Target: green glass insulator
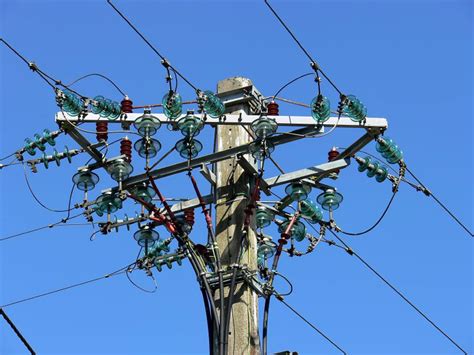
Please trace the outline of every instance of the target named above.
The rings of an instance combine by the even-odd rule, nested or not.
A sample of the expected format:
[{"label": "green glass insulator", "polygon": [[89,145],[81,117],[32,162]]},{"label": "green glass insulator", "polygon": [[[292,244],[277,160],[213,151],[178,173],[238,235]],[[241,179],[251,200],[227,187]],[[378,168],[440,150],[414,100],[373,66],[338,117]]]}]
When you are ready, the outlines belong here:
[{"label": "green glass insulator", "polygon": [[143,115],[140,116],[135,120],[134,125],[140,135],[147,137],[154,135],[161,126],[161,123],[158,118],[152,115],[150,110],[146,108]]},{"label": "green glass insulator", "polygon": [[168,253],[170,251],[169,244],[164,241],[166,240],[158,239],[155,244],[155,252],[159,254],[160,255],[164,253]]},{"label": "green glass insulator", "polygon": [[34,135],[34,143],[37,148],[42,151],[45,151],[46,149],[46,148],[42,140],[42,136],[36,133]]},{"label": "green glass insulator", "polygon": [[363,121],[366,118],[367,114],[367,110],[363,103],[353,95],[349,95],[345,98],[347,99],[346,104],[344,107],[343,111],[352,121],[359,122]]},{"label": "green glass insulator", "polygon": [[164,114],[167,117],[171,120],[175,120],[176,119],[181,115],[182,111],[182,101],[181,96],[177,93],[170,91],[163,97],[162,101]]},{"label": "green glass insulator", "polygon": [[47,158],[47,154],[45,153],[43,153],[41,160],[41,161],[47,170],[49,167],[49,162]]},{"label": "green glass insulator", "polygon": [[357,162],[359,163],[358,170],[360,172],[364,172],[368,167],[370,163],[371,165],[371,158],[367,156],[368,157],[363,158],[364,160],[364,162]]},{"label": "green glass insulator", "polygon": [[393,140],[387,137],[379,137],[377,140],[376,149],[390,164],[394,164],[399,162],[403,158],[403,154],[399,147],[395,143]]},{"label": "green glass insulator", "polygon": [[69,163],[73,162],[72,161],[72,157],[69,149],[66,145],[65,147],[64,156],[66,157]]},{"label": "green glass insulator", "polygon": [[197,136],[200,132],[204,125],[202,119],[194,115],[192,111],[189,111],[186,116],[182,118],[177,122],[178,128],[185,137],[190,138]]},{"label": "green glass insulator", "polygon": [[377,171],[379,167],[379,163],[378,162],[374,162],[370,167],[367,172],[367,176],[370,178],[374,177],[375,176]]},{"label": "green glass insulator", "polygon": [[94,206],[93,208],[93,212],[94,212],[100,217],[102,217],[104,214],[100,209],[98,206]]},{"label": "green glass insulator", "polygon": [[305,183],[300,182],[296,182],[288,185],[285,189],[285,191],[290,198],[294,201],[301,201],[306,199],[311,191],[311,189],[310,185]]},{"label": "green glass insulator", "polygon": [[112,179],[118,182],[122,181],[128,178],[133,171],[133,167],[132,166],[127,160],[120,158],[113,161],[107,166],[107,170],[111,176]]},{"label": "green glass insulator", "polygon": [[72,179],[77,188],[82,191],[91,191],[95,187],[99,180],[99,176],[96,174],[92,172],[87,169],[82,169],[75,174],[74,174]]},{"label": "green glass insulator", "polygon": [[156,193],[154,189],[148,186],[144,185],[140,185],[131,189],[131,193],[135,196],[148,203],[150,203],[155,195],[156,195]]},{"label": "green glass insulator", "polygon": [[50,131],[48,129],[44,129],[43,132],[43,140],[49,144],[51,146],[55,146],[55,140],[52,136]]},{"label": "green glass insulator", "polygon": [[146,138],[146,137],[139,140],[137,140],[134,144],[134,148],[138,153],[140,157],[149,159],[155,157],[160,149],[161,149],[161,143],[157,140],[153,138]]},{"label": "green glass insulator", "polygon": [[200,141],[193,139],[189,139],[185,138],[185,139],[180,140],[176,143],[175,147],[176,149],[179,153],[182,158],[189,159],[195,158],[202,149],[203,147]]},{"label": "green glass insulator", "polygon": [[55,149],[53,149],[53,153],[52,155],[54,159],[57,166],[60,166],[61,158],[57,150]]},{"label": "green glass insulator", "polygon": [[95,97],[94,96],[94,101],[96,101],[97,102],[91,104],[91,112],[95,114],[101,114],[105,109],[105,104],[106,104],[105,100],[106,100],[103,96],[99,95]]},{"label": "green glass insulator", "polygon": [[112,101],[109,99],[103,99],[100,104],[100,105],[102,108],[101,112],[99,114],[101,117],[108,118],[109,115],[112,110]]},{"label": "green glass insulator", "polygon": [[97,199],[96,203],[98,207],[99,210],[103,213],[113,213],[122,208],[122,201],[119,197],[109,192],[108,193],[104,193]]},{"label": "green glass insulator", "polygon": [[81,99],[75,94],[71,92],[67,91],[64,92],[64,97],[62,101],[62,109],[66,112],[71,116],[73,116],[73,117],[78,115],[82,112],[83,108],[83,104]]},{"label": "green glass insulator", "polygon": [[272,222],[274,218],[274,213],[266,208],[262,206],[257,207],[256,216],[256,221],[257,227],[262,228],[269,226]]},{"label": "green glass insulator", "polygon": [[343,196],[339,193],[331,189],[327,189],[326,191],[320,194],[317,198],[317,202],[321,205],[324,210],[336,210],[340,205],[343,199]]},{"label": "green glass insulator", "polygon": [[380,166],[376,173],[376,181],[380,183],[386,180],[386,179],[388,175],[388,169],[384,166]]},{"label": "green glass insulator", "polygon": [[270,136],[274,134],[277,130],[278,126],[275,120],[275,119],[267,117],[266,115],[262,115],[257,119],[252,122],[251,127],[252,130],[255,134],[257,138],[262,139]]},{"label": "green glass insulator", "polygon": [[182,258],[178,256],[175,258],[176,263],[180,266],[182,265]]},{"label": "green glass insulator", "polygon": [[308,218],[311,223],[316,223],[322,220],[323,216],[323,214],[319,207],[311,200],[307,199],[303,200],[302,200],[300,204],[300,208],[301,212],[304,217]]},{"label": "green glass insulator", "polygon": [[259,244],[257,251],[257,256],[266,259],[273,257],[276,251],[276,246],[273,242],[269,241],[263,241],[263,242]]},{"label": "green glass insulator", "polygon": [[274,150],[275,149],[274,144],[269,141],[265,140],[264,141],[260,140],[256,140],[249,145],[249,151],[254,158],[260,161],[261,161],[269,157],[270,157]]},{"label": "green glass insulator", "polygon": [[114,101],[110,101],[108,107],[108,114],[107,119],[111,120],[115,120],[120,117],[121,113],[121,106],[118,102]]},{"label": "green glass insulator", "polygon": [[328,120],[330,116],[331,111],[330,110],[330,102],[327,97],[324,97],[324,96],[320,94],[313,99],[311,103],[311,112],[312,116],[317,123],[322,123]]},{"label": "green glass insulator", "polygon": [[264,256],[257,256],[257,263],[259,267],[264,267],[265,261],[266,260],[262,257]]},{"label": "green glass insulator", "polygon": [[34,156],[36,153],[35,147],[36,147],[34,142],[29,138],[27,138],[23,141],[25,141],[25,145],[24,148],[26,152],[32,156]]},{"label": "green glass insulator", "polygon": [[[295,239],[297,242],[303,241],[306,235],[306,228],[304,224],[299,221],[295,221],[290,231],[291,237]],[[280,225],[278,230],[280,233],[284,233],[289,225],[290,221],[287,220]]]},{"label": "green glass insulator", "polygon": [[134,234],[134,238],[138,243],[140,246],[144,247],[147,245],[148,247],[152,247],[156,242],[159,238],[159,234],[148,226],[144,226],[144,227],[140,229],[136,232]]},{"label": "green glass insulator", "polygon": [[224,103],[223,105],[222,101],[211,91],[208,90],[204,92],[206,99],[204,103],[204,109],[207,114],[211,117],[214,118],[218,118],[222,116],[224,114],[225,110]]}]

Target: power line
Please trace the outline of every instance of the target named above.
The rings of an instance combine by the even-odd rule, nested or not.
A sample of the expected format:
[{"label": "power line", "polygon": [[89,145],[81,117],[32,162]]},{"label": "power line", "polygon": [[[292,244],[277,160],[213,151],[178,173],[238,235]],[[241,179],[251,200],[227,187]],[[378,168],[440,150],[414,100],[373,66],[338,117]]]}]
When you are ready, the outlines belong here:
[{"label": "power line", "polygon": [[25,302],[53,294],[67,290],[91,283],[114,276],[118,275],[126,271],[126,269],[131,266],[129,265],[121,268],[111,273],[92,279],[64,287],[43,293],[22,299],[17,300],[6,304],[1,306],[0,308],[4,308],[9,307],[13,305]]},{"label": "power line", "polygon": [[351,236],[359,236],[368,233],[377,227],[384,218],[386,214],[390,208],[399,188],[396,188],[393,192],[391,197],[387,205],[381,215],[375,223],[370,227],[360,232],[350,232],[344,231],[339,229],[340,233],[345,234]]},{"label": "power line", "polygon": [[406,168],[407,172],[421,185],[421,190],[426,194],[424,195],[431,196],[450,216],[472,237],[474,237],[474,235],[464,223],[460,221],[460,220],[457,216],[435,196],[431,191],[427,189],[423,183],[413,174],[410,169]]},{"label": "power line", "polygon": [[1,307],[0,309],[0,313],[15,333],[32,355],[35,355],[36,353],[24,337],[15,325],[10,319]]},{"label": "power line", "polygon": [[67,224],[66,222],[71,219],[76,218],[82,215],[82,213],[75,215],[68,218],[64,218],[57,222],[43,226],[32,229],[26,231],[3,237],[0,238],[0,242],[7,240],[16,238],[25,235],[33,233],[42,230],[46,229],[50,229],[54,227],[62,227],[83,226],[88,226],[92,225],[89,223],[85,223]]},{"label": "power line", "polygon": [[275,294],[276,298],[294,313],[312,328],[319,334],[322,336],[336,348],[344,354],[347,354],[343,349],[332,340],[324,333],[297,311],[290,305],[284,300],[282,296],[276,293]]},{"label": "power line", "polygon": [[145,37],[131,22],[112,2],[111,0],[107,0],[108,3],[122,18],[140,37],[162,60],[165,67],[169,66],[174,72],[177,75],[187,83],[191,87],[197,92],[201,91],[194,85],[183,75],[173,66],[169,64],[165,57],[150,43]]},{"label": "power line", "polygon": [[397,294],[409,305],[419,314],[435,328],[439,332],[462,352],[467,355],[467,352],[459,345],[445,332],[437,325],[424,313],[415,305],[403,294],[385,278],[377,271],[371,266],[356,252],[341,239],[335,232],[328,228],[328,229],[334,236],[338,241],[342,243],[350,255],[354,255],[360,261],[381,280],[388,286]]},{"label": "power line", "polygon": [[126,96],[125,92],[111,79],[105,75],[98,73],[89,73],[91,74],[87,74],[80,77],[69,84],[64,86],[68,88],[80,81],[87,78],[94,76],[99,77],[104,79],[114,86],[117,90],[120,93],[124,96]]},{"label": "power line", "polygon": [[329,83],[339,94],[339,95],[343,96],[343,94],[331,80],[323,71],[309,53],[300,42],[278,14],[269,3],[268,0],[264,0],[265,3],[274,15],[290,35],[304,53],[310,60],[311,61],[311,65],[317,74],[319,71],[323,76]]}]

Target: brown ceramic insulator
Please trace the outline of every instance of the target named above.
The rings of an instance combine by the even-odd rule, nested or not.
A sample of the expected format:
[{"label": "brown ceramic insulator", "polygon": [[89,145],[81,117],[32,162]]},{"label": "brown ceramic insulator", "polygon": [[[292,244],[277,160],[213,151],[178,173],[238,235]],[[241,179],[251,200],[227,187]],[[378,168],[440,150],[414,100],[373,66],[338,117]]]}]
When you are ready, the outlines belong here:
[{"label": "brown ceramic insulator", "polygon": [[[328,153],[328,161],[330,162],[336,160],[340,154],[334,146]],[[334,171],[337,174],[339,174],[340,170],[338,169]]]},{"label": "brown ceramic insulator", "polygon": [[195,216],[194,209],[191,208],[189,209],[184,210],[184,218],[187,224],[191,226],[193,226],[195,222]]},{"label": "brown ceramic insulator", "polygon": [[279,115],[279,106],[276,102],[272,101],[267,106],[268,115],[272,115],[277,116]]},{"label": "brown ceramic insulator", "polygon": [[129,99],[128,96],[124,96],[126,97],[121,101],[121,111],[124,113],[132,113],[133,111],[133,104],[132,100]]},{"label": "brown ceramic insulator", "polygon": [[106,121],[98,121],[96,124],[96,137],[98,141],[105,140],[103,141],[107,141],[108,137],[108,122]]},{"label": "brown ceramic insulator", "polygon": [[128,161],[131,162],[132,160],[132,142],[126,137],[122,139],[120,143],[120,154],[126,156]]}]

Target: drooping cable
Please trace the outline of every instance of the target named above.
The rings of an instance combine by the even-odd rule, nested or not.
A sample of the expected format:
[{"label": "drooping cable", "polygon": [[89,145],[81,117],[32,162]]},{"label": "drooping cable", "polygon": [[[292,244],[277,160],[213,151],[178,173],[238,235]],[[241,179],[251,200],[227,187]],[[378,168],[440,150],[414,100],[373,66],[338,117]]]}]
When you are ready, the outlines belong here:
[{"label": "drooping cable", "polygon": [[[47,206],[38,199],[31,186],[28,178],[25,164],[23,164],[24,171],[24,175],[27,186],[32,196],[37,203],[42,207],[47,210],[51,212],[59,213],[70,212],[71,208],[64,209],[60,210],[51,208]],[[72,191],[71,194],[72,196]]]},{"label": "drooping cable", "polygon": [[406,168],[407,172],[419,183],[425,195],[430,196],[438,203],[438,205],[442,207],[452,218],[455,221],[472,237],[474,237],[474,235],[464,223],[446,206],[429,190],[425,187],[425,186],[413,173],[410,169]]},{"label": "drooping cable", "polygon": [[303,78],[311,75],[315,75],[315,73],[314,72],[310,72],[299,76],[291,80],[285,84],[279,89],[277,91],[273,96],[272,99],[273,102],[276,98],[284,89],[292,84],[297,81]]},{"label": "drooping cable", "polygon": [[154,293],[156,292],[158,287],[156,281],[155,277],[151,274],[149,275],[152,279],[154,283],[154,288],[151,290],[146,289],[142,287],[132,280],[130,276],[131,273],[127,267],[127,270],[125,271],[128,281],[135,287],[141,291],[147,293]]},{"label": "drooping cable", "polygon": [[89,280],[74,284],[64,287],[50,291],[25,298],[10,302],[6,304],[0,306],[0,308],[6,308],[11,306],[17,304],[43,297],[60,292],[70,289],[85,285],[91,283],[114,276],[118,275],[126,271],[129,266],[128,264],[126,267],[123,267],[111,273],[95,278]]},{"label": "drooping cable", "polygon": [[112,2],[111,0],[107,0],[108,3],[119,15],[139,36],[161,59],[167,63],[172,70],[192,88],[197,92],[201,91],[194,85],[184,76],[173,66],[167,62],[166,58],[149,42],[146,38],[131,22]]},{"label": "drooping cable", "polygon": [[64,84],[64,87],[69,88],[74,85],[78,82],[83,80],[84,79],[95,76],[95,77],[99,77],[104,79],[114,86],[121,95],[126,96],[125,92],[111,79],[105,75],[98,73],[91,73],[82,76],[78,78],[69,84]]},{"label": "drooping cable", "polygon": [[25,346],[30,352],[32,355],[36,355],[36,353],[26,339],[21,333],[15,325],[7,315],[1,307],[0,310],[0,314],[5,320],[9,325],[17,336]]},{"label": "drooping cable", "polygon": [[328,228],[328,229],[339,242],[342,243],[350,255],[354,255],[359,261],[373,273],[390,288],[428,322],[440,333],[461,351],[467,355],[467,352],[433,321],[422,311],[401,292],[376,270],[370,265],[356,252],[335,233],[335,232]]},{"label": "drooping cable", "polygon": [[324,333],[300,313],[285,301],[282,296],[275,292],[274,293],[276,297],[274,297],[282,303],[295,314],[319,334],[323,337],[336,348],[344,354],[347,354],[343,349],[332,340]]}]

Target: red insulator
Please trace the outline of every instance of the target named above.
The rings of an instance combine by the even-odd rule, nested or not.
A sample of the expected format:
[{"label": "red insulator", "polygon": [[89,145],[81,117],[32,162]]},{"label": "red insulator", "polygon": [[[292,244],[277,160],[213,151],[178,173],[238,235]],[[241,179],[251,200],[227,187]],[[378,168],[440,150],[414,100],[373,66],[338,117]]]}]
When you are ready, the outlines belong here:
[{"label": "red insulator", "polygon": [[272,101],[267,106],[268,115],[272,115],[277,116],[279,115],[279,106],[276,102]]},{"label": "red insulator", "polygon": [[126,137],[122,139],[120,145],[120,151],[121,155],[125,155],[126,156],[128,161],[131,162],[132,160],[132,142]]},{"label": "red insulator", "polygon": [[133,104],[132,100],[130,100],[128,96],[125,96],[123,100],[121,102],[121,111],[124,113],[132,113],[133,111]]},{"label": "red insulator", "polygon": [[105,140],[103,141],[107,141],[108,137],[108,122],[106,121],[98,121],[96,124],[96,137],[98,141]]},{"label": "red insulator", "polygon": [[[336,147],[333,147],[328,153],[328,161],[330,162],[335,160],[339,157],[340,153],[338,152]],[[338,169],[334,171],[337,174],[339,174],[340,170]]]},{"label": "red insulator", "polygon": [[194,209],[190,208],[184,210],[184,218],[186,222],[189,226],[193,226],[195,222],[195,216]]}]

